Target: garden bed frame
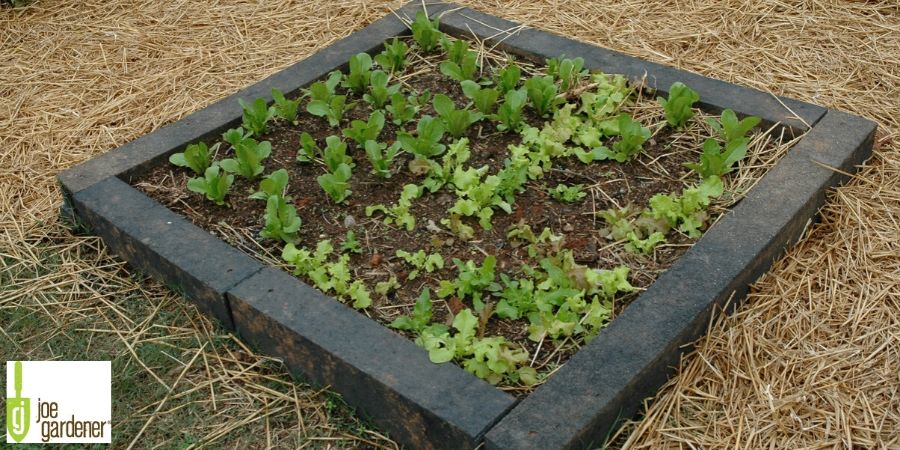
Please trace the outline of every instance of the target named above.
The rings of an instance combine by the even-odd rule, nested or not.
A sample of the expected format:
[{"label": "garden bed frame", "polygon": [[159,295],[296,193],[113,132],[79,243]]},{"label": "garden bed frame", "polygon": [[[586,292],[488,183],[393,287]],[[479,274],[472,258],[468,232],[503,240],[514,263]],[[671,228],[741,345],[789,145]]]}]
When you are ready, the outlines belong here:
[{"label": "garden bed frame", "polygon": [[700,94],[699,108],[715,113],[729,107],[741,115],[761,116],[763,126],[779,124],[791,135],[806,134],[758,184],[645,292],[531,395],[520,401],[452,364],[431,364],[425,349],[280,270],[264,264],[234,248],[139,192],[126,181],[191,143],[211,139],[240,122],[242,111],[236,99],[269,98],[272,87],[292,94],[335,69],[344,69],[354,53],[379,51],[385,40],[409,31],[398,16],[412,18],[423,5],[415,1],[288,68],[188,116],[59,174],[64,194],[63,215],[101,236],[108,247],[132,266],[179,291],[255,348],[284,360],[290,369],[343,395],[346,401],[409,448],[473,448],[485,441],[487,449],[552,449],[597,447],[619,419],[631,418],[668,378],[686,346],[704,334],[715,307],[738,304],[750,286],[800,235],[825,201],[826,190],[840,183],[870,156],[876,124],[859,117],[697,75],[515,24],[480,12],[443,3],[427,4],[428,15],[441,18],[441,31],[459,37],[473,36],[534,62],[558,56],[584,57],[586,68],[624,75],[662,93],[675,81],[682,81]]}]

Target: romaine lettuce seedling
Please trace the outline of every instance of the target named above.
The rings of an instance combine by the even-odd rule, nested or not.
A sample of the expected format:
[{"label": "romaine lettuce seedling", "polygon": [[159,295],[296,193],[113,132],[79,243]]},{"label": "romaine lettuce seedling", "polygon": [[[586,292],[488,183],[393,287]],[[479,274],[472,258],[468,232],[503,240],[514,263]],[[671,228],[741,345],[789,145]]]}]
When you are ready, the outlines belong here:
[{"label": "romaine lettuce seedling", "polygon": [[402,132],[398,134],[398,139],[403,149],[413,154],[418,158],[425,159],[429,159],[444,152],[446,146],[440,143],[445,131],[443,122],[428,115],[421,117],[417,125],[417,135],[413,136],[408,133]]},{"label": "romaine lettuce seedling", "polygon": [[358,53],[350,58],[349,63],[349,73],[344,81],[343,86],[348,88],[358,95],[362,95],[367,89],[369,85],[371,75],[372,57],[366,53]]},{"label": "romaine lettuce seedling", "polygon": [[207,198],[220,206],[224,204],[224,199],[234,180],[234,176],[230,174],[220,174],[219,166],[214,164],[205,170],[203,177],[189,179],[187,183],[187,187],[190,191],[205,194]]},{"label": "romaine lettuce seedling", "polygon": [[401,93],[396,93],[391,96],[391,104],[384,107],[392,117],[394,125],[401,125],[413,119],[418,110],[408,98]]},{"label": "romaine lettuce seedling", "polygon": [[560,81],[560,91],[565,92],[576,85],[580,79],[587,75],[587,71],[583,69],[584,63],[584,58],[578,57],[573,59],[563,58],[552,58],[547,60],[547,74],[554,76]]},{"label": "romaine lettuce seedling", "polygon": [[570,186],[564,184],[560,184],[553,188],[547,190],[552,198],[558,201],[568,203],[574,203],[579,201],[586,197],[587,194],[583,191],[583,184],[578,184]]},{"label": "romaine lettuce seedling", "polygon": [[300,137],[300,147],[297,154],[296,160],[303,163],[312,161],[320,155],[321,151],[317,145],[316,142],[309,133],[303,132]]},{"label": "romaine lettuce seedling", "polygon": [[317,177],[317,181],[322,188],[331,198],[336,203],[342,203],[352,193],[348,188],[352,172],[350,166],[344,163],[340,163],[332,172],[321,175]]},{"label": "romaine lettuce seedling", "polygon": [[326,117],[331,127],[338,127],[345,113],[355,107],[356,103],[346,103],[346,96],[342,95],[332,95],[328,101],[320,100],[311,100],[307,105],[307,111],[311,114],[321,117]]},{"label": "romaine lettuce seedling", "polygon": [[[259,184],[259,190],[248,197],[254,199],[266,200],[270,197],[276,195],[283,196],[288,183],[288,173],[286,169],[282,168],[273,172],[261,180]],[[285,197],[286,201],[290,199],[289,197]]]},{"label": "romaine lettuce seedling", "polygon": [[747,152],[748,139],[742,137],[727,142],[726,146],[723,152],[721,146],[715,139],[706,139],[703,146],[703,152],[700,158],[700,163],[685,163],[684,165],[699,174],[705,179],[711,176],[721,176],[732,171],[734,164],[743,159]]},{"label": "romaine lettuce seedling", "polygon": [[428,326],[432,318],[432,304],[430,296],[430,290],[426,287],[417,299],[413,308],[413,312],[412,316],[401,316],[390,323],[390,327],[397,329],[408,331],[420,332]]},{"label": "romaine lettuce seedling", "polygon": [[521,77],[521,69],[515,64],[511,63],[497,73],[494,81],[501,95],[504,95],[508,92],[517,88]]},{"label": "romaine lettuce seedling", "polygon": [[461,65],[469,49],[469,45],[468,41],[461,39],[450,40],[445,37],[442,38],[440,43],[443,49],[447,54],[448,60],[457,64],[457,65]]},{"label": "romaine lettuce seedling", "polygon": [[503,104],[500,105],[497,112],[497,118],[500,122],[498,129],[502,131],[518,131],[522,125],[522,112],[527,100],[527,93],[524,87],[519,89],[506,92]]},{"label": "romaine lettuce seedling", "polygon": [[215,144],[212,148],[212,152],[210,150],[205,143],[201,142],[195,144],[189,144],[183,153],[175,153],[170,156],[169,162],[176,166],[188,168],[198,175],[202,175],[211,164],[211,153],[213,153],[218,149],[219,143]]},{"label": "romaine lettuce seedling", "polygon": [[355,141],[359,147],[363,147],[367,141],[376,140],[382,131],[384,124],[384,115],[380,110],[375,110],[370,115],[367,121],[357,120],[353,120],[348,128],[343,129],[343,135]]},{"label": "romaine lettuce seedling", "polygon": [[392,72],[402,72],[407,62],[407,57],[408,47],[405,42],[400,41],[396,36],[391,43],[385,43],[383,51],[374,58],[375,62],[387,71]]},{"label": "romaine lettuce seedling", "polygon": [[352,158],[347,153],[347,144],[341,141],[339,137],[333,135],[326,138],[326,147],[323,152],[324,161],[329,171],[333,172],[337,169],[339,165],[344,164],[352,168],[354,165]]},{"label": "romaine lettuce seedling", "polygon": [[725,109],[721,115],[721,120],[709,119],[707,122],[714,131],[721,136],[724,142],[728,143],[735,140],[743,138],[753,128],[760,123],[760,118],[755,116],[749,116],[739,121],[734,111],[730,109]]},{"label": "romaine lettuce seedling", "polygon": [[457,81],[470,80],[474,80],[478,67],[478,54],[467,50],[461,58],[459,63],[452,61],[443,61],[440,65],[440,69],[441,73]]},{"label": "romaine lettuce seedling", "polygon": [[263,172],[264,168],[261,162],[269,156],[272,148],[270,142],[266,141],[258,142],[251,137],[244,136],[239,138],[236,132],[238,129],[226,131],[226,141],[230,138],[237,144],[232,143],[236,158],[223,159],[220,163],[221,166],[226,172],[238,174],[247,179],[253,179]]},{"label": "romaine lettuce seedling", "polygon": [[501,92],[494,88],[484,88],[476,82],[469,80],[465,80],[460,83],[466,97],[472,100],[473,104],[478,111],[485,116],[491,115],[496,108],[497,101]]},{"label": "romaine lettuce seedling", "polygon": [[294,274],[307,276],[317,288],[324,292],[334,291],[340,299],[348,298],[353,300],[352,306],[357,309],[362,309],[371,305],[371,296],[361,280],[352,281],[352,274],[349,267],[349,255],[340,255],[336,261],[328,261],[335,250],[329,240],[323,240],[318,242],[315,252],[311,252],[305,248],[298,249],[293,243],[286,244],[282,252],[282,259],[294,266]]},{"label": "romaine lettuce seedling", "polygon": [[344,76],[342,72],[336,70],[330,73],[328,77],[325,81],[318,81],[312,84],[306,93],[310,98],[311,101],[320,101],[326,103],[330,103],[331,99],[336,93],[335,89],[341,82]]},{"label": "romaine lettuce seedling", "polygon": [[532,104],[539,116],[546,116],[554,107],[560,103],[560,99],[557,98],[558,90],[551,76],[535,76],[525,81],[525,87]]},{"label": "romaine lettuce seedling", "polygon": [[620,139],[613,144],[611,151],[602,146],[600,153],[607,158],[615,160],[619,162],[624,162],[638,154],[642,149],[643,143],[652,136],[649,128],[641,126],[640,122],[633,120],[630,115],[623,113],[618,116],[617,123]]},{"label": "romaine lettuce seedling", "polygon": [[398,93],[400,86],[399,84],[388,86],[389,77],[386,73],[380,70],[376,70],[371,73],[369,92],[364,95],[363,99],[375,108],[382,108],[391,96]]},{"label": "romaine lettuce seedling", "polygon": [[265,217],[265,225],[259,235],[264,238],[281,240],[286,243],[294,243],[297,239],[297,234],[303,221],[297,216],[295,207],[279,194],[268,196]]},{"label": "romaine lettuce seedling", "polygon": [[414,19],[410,25],[414,40],[424,52],[429,53],[436,48],[443,34],[439,30],[439,21],[436,17],[434,20],[429,20],[428,16],[422,11],[418,11]]},{"label": "romaine lettuce seedling", "polygon": [[258,136],[262,134],[266,131],[266,124],[275,114],[274,108],[268,107],[264,99],[258,98],[248,104],[242,99],[237,99],[243,110],[243,120],[242,124],[243,128],[254,135]]},{"label": "romaine lettuce seedling", "polygon": [[657,97],[657,100],[664,109],[666,118],[670,126],[677,128],[683,128],[694,114],[692,107],[695,102],[699,101],[700,97],[698,93],[681,82],[675,82],[670,86],[668,99],[661,97]]},{"label": "romaine lettuce seedling", "polygon": [[271,92],[274,102],[273,109],[275,116],[283,119],[296,125],[297,123],[297,115],[300,102],[299,100],[290,100],[286,99],[281,91],[275,88],[273,88]]},{"label": "romaine lettuce seedling", "polygon": [[385,179],[390,178],[392,174],[390,168],[394,159],[399,152],[400,148],[400,143],[396,142],[390,146],[373,140],[365,141],[365,149],[366,155],[372,166],[372,172],[378,176]]},{"label": "romaine lettuce seedling", "polygon": [[447,96],[443,94],[439,94],[434,97],[433,104],[435,110],[443,122],[447,131],[452,136],[458,138],[465,134],[468,127],[482,118],[480,113],[470,111],[466,109],[456,109],[452,100]]}]

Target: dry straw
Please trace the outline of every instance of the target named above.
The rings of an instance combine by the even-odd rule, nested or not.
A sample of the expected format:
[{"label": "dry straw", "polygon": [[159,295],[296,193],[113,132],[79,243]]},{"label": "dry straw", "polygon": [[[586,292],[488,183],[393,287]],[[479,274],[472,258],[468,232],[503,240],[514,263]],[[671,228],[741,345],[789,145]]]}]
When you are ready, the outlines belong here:
[{"label": "dry straw", "polygon": [[[61,170],[168,123],[269,74],[368,23],[400,3],[283,1],[89,1],[75,3],[39,0],[25,10],[0,9],[0,329],[0,351],[33,358],[117,358],[117,378],[139,372],[153,389],[147,396],[125,395],[116,406],[119,447],[170,447],[181,443],[228,448],[306,448],[393,447],[389,440],[354,421],[324,393],[292,380],[279,363],[254,353],[214,327],[183,300],[155,283],[133,279],[95,238],[71,233],[56,217],[60,196],[53,177]],[[480,10],[659,62],[869,117],[880,124],[876,155],[848,185],[832,193],[822,219],[754,288],[749,300],[732,316],[714,320],[709,333],[682,362],[679,372],[648,407],[643,420],[627,424],[615,438],[615,446],[631,448],[900,448],[900,159],[900,6],[893,0],[863,2],[755,0],[625,2],[554,1],[470,2]],[[78,342],[79,354],[66,350]]]}]

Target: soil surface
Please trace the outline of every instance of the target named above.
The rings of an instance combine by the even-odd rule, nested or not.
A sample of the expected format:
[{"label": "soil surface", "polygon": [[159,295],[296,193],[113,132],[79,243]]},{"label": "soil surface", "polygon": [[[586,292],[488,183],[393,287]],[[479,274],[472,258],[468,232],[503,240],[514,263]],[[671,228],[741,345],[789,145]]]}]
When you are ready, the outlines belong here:
[{"label": "soil surface", "polygon": [[[434,292],[440,281],[457,277],[453,259],[472,260],[480,265],[485,255],[497,256],[497,272],[515,276],[523,264],[535,266],[538,261],[529,257],[524,247],[513,247],[506,237],[509,226],[525,222],[538,234],[545,226],[564,238],[564,247],[573,250],[577,262],[593,268],[610,269],[623,264],[631,268],[629,280],[641,292],[690,247],[692,240],[673,231],[665,243],[648,256],[635,255],[603,237],[604,222],[595,213],[604,209],[629,205],[645,207],[649,198],[656,193],[680,192],[692,178],[682,163],[696,161],[697,153],[673,150],[674,135],[663,123],[662,110],[654,123],[643,122],[655,132],[638,158],[627,163],[603,162],[584,164],[574,158],[554,159],[553,170],[540,180],[528,182],[525,191],[517,195],[511,214],[495,211],[492,230],[483,230],[473,218],[462,219],[476,230],[474,240],[461,241],[439,224],[457,197],[446,187],[435,193],[426,193],[412,204],[417,227],[412,231],[384,223],[380,214],[367,218],[364,211],[368,205],[396,203],[404,184],[421,183],[425,178],[411,174],[406,165],[413,157],[405,152],[394,160],[391,179],[375,177],[363,150],[350,139],[344,139],[356,165],[350,183],[351,194],[344,204],[335,204],[315,180],[326,171],[322,164],[296,162],[300,134],[307,131],[323,149],[326,136],[339,135],[352,119],[367,119],[372,110],[369,105],[339,87],[338,91],[359,104],[345,116],[340,129],[330,127],[326,119],[307,114],[303,103],[297,125],[274,119],[259,140],[270,140],[273,151],[264,162],[266,174],[285,167],[290,180],[287,192],[303,221],[297,245],[312,248],[322,239],[331,239],[337,250],[344,241],[348,230],[354,231],[364,253],[350,256],[350,267],[372,292],[373,306],[362,312],[385,325],[401,314],[408,314],[416,298],[426,286]],[[223,207],[185,189],[187,181],[195,175],[187,169],[165,163],[139,175],[130,182],[146,194],[205,229],[258,258],[271,263],[280,260],[282,242],[258,238],[264,225],[265,201],[247,198],[257,190],[259,179],[251,181],[237,175]],[[466,165],[474,167],[489,165],[491,174],[502,168],[508,145],[521,143],[519,134],[499,132],[490,120],[482,120],[469,128],[468,135],[472,156]],[[406,72],[404,89],[447,94],[460,108],[468,104],[458,84],[434,68],[409,68]],[[412,267],[393,255],[398,249],[441,253],[446,263],[444,269],[407,281],[407,276]],[[493,318],[489,321],[484,335],[500,335],[522,345],[534,356],[538,343],[528,340],[528,319],[512,321]],[[581,344],[569,339],[555,346],[544,344],[535,359],[535,367],[546,373],[564,363]],[[561,203],[551,198],[546,190],[559,184],[582,184],[588,196],[578,203]],[[459,300],[434,296],[434,321],[448,321],[463,305]],[[403,286],[385,297],[374,293],[375,284],[395,276]],[[393,144],[400,129],[388,117],[378,141]],[[532,126],[542,127],[544,120],[526,106],[525,121]],[[614,315],[620,313],[638,293],[616,299]],[[228,144],[223,142],[215,161],[232,156]],[[414,131],[416,120],[403,125],[407,131]],[[418,113],[436,115],[430,105]],[[525,388],[509,387],[510,391],[525,392]]]}]

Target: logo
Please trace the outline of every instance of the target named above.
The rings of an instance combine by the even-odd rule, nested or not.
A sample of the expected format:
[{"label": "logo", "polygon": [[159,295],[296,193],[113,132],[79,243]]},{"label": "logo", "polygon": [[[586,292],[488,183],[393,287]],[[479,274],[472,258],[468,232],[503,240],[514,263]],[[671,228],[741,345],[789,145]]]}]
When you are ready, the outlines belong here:
[{"label": "logo", "polygon": [[6,363],[6,417],[7,443],[111,443],[111,365],[109,361],[11,361]]}]

